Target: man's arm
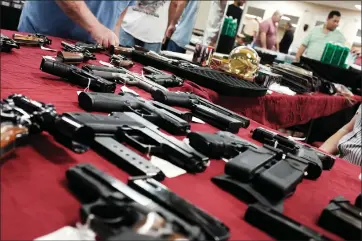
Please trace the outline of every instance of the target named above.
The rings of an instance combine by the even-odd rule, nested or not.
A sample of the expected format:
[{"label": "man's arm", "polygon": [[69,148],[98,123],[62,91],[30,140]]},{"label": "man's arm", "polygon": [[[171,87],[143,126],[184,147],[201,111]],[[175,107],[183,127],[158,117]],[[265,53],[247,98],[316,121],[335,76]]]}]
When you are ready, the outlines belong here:
[{"label": "man's arm", "polygon": [[188,0],[181,0],[175,1],[177,0],[172,0],[170,4],[169,11],[168,27],[166,31],[165,36],[166,38],[170,38],[175,30],[176,29],[176,25],[178,22],[187,4]]},{"label": "man's arm", "polygon": [[266,39],[266,34],[268,31],[269,30],[269,26],[267,21],[265,21],[261,23],[259,27],[260,31],[260,37],[261,47],[266,49],[267,48]]},{"label": "man's arm", "polygon": [[265,32],[261,32],[260,35],[260,37],[261,47],[266,49],[267,48],[266,43],[266,33]]},{"label": "man's arm", "polygon": [[87,31],[96,42],[101,44],[106,47],[110,45],[118,45],[119,41],[118,38],[112,31],[101,24],[89,9],[84,1],[68,1],[56,0],[57,5],[62,9],[65,14]]},{"label": "man's arm", "polygon": [[334,155],[338,153],[338,149],[337,146],[340,139],[345,135],[352,131],[354,125],[357,117],[357,115],[355,115],[350,122],[349,122],[334,134],[323,143],[323,145],[319,148],[327,153]]},{"label": "man's arm", "polygon": [[114,33],[118,36],[119,36],[121,27],[124,17],[126,14],[128,8],[126,8],[121,14],[116,24],[114,29]]},{"label": "man's arm", "polygon": [[302,44],[299,48],[296,54],[296,61],[298,62],[300,61],[300,57],[302,56],[306,49],[306,46]]}]

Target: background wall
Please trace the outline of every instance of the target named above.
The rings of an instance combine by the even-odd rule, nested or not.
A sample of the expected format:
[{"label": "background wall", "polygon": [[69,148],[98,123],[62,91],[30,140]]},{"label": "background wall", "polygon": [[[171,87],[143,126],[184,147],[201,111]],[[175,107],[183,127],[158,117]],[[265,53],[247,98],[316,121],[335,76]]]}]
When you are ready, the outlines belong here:
[{"label": "background wall", "polygon": [[[317,21],[325,22],[328,14],[331,10],[337,10],[341,12],[342,16],[339,28],[346,38],[350,45],[354,43],[361,43],[361,38],[356,38],[357,29],[361,29],[361,11],[345,9],[340,7],[323,6],[312,3],[301,1],[248,1],[244,6],[244,11],[239,30],[240,31],[247,20],[245,17],[248,7],[253,7],[265,10],[263,18],[264,19],[270,18],[274,11],[280,10],[282,13],[299,17],[299,21],[295,29],[294,40],[290,50],[295,52],[300,45],[304,38],[315,25]],[[208,15],[212,1],[201,1],[201,3],[196,22],[195,27],[196,28],[204,30],[206,26]],[[306,23],[310,26],[307,32],[303,32],[303,27]],[[228,0],[228,4],[234,2]],[[279,39],[283,37],[279,35]],[[281,35],[284,33],[280,32]]]}]

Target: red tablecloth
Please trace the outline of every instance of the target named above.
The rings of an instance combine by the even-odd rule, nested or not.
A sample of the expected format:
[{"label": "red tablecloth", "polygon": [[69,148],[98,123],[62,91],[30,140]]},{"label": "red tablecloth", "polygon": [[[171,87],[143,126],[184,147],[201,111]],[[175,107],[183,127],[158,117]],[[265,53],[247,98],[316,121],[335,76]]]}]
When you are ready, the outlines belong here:
[{"label": "red tablecloth", "polygon": [[262,124],[274,129],[284,128],[307,123],[312,120],[321,117],[328,116],[332,114],[361,102],[361,96],[356,96],[350,101],[341,96],[330,96],[326,94],[320,93],[290,96],[277,93],[275,93],[261,97],[256,98],[217,96],[214,100],[215,103],[225,107],[235,112],[248,117]]},{"label": "red tablecloth", "polygon": [[[79,163],[88,162],[107,172],[123,181],[127,180],[128,174],[116,167],[93,151],[89,151],[84,154],[75,154],[53,141],[52,137],[46,134],[33,137],[29,145],[17,148],[16,152],[9,158],[1,163],[1,240],[31,240],[66,225],[72,225],[79,220],[79,202],[68,190],[65,178],[65,171],[70,167]],[[1,53],[1,97],[4,98],[10,94],[21,93],[31,98],[48,103],[52,103],[56,106],[58,113],[70,111],[83,111],[78,107],[76,91],[82,89],[64,82],[39,70],[42,55],[51,55],[53,54],[37,48],[23,47],[8,54]],[[212,177],[223,173],[224,162],[214,160],[205,172],[197,175],[186,174],[172,179],[166,179],[163,183],[176,193],[203,209],[222,220],[231,229],[231,240],[271,240],[269,236],[248,224],[242,219],[246,209],[247,205],[219,188],[210,181]],[[339,238],[320,228],[315,224],[321,212],[331,199],[340,194],[350,200],[354,200],[361,189],[359,178],[360,167],[354,166],[343,160],[338,159],[332,171],[324,171],[322,176],[316,181],[305,180],[299,185],[295,194],[285,201],[284,214],[300,222],[326,234],[333,238]],[[207,125],[193,123],[191,131],[203,131],[213,133],[218,129]],[[241,129],[238,135],[250,141],[250,129],[261,125],[252,121],[249,129]],[[60,49],[60,39],[53,38],[52,48]],[[90,62],[96,64],[99,60],[107,60],[108,56],[97,54],[98,60]],[[150,98],[149,94],[137,89],[143,97]],[[4,30],[5,34],[9,35],[12,33]]]}]

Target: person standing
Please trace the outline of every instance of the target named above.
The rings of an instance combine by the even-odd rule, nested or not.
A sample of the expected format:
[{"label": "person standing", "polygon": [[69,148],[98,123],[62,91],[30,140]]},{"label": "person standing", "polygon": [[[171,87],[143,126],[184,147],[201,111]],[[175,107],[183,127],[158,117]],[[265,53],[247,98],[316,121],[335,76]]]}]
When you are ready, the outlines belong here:
[{"label": "person standing", "polygon": [[331,41],[337,43],[344,44],[346,40],[342,33],[337,29],[341,16],[340,11],[331,11],[328,15],[326,22],[324,25],[317,26],[313,29],[311,31],[303,41],[297,52],[296,57],[296,61],[299,61],[301,57],[304,53],[306,57],[320,61],[326,44]]},{"label": "person standing", "polygon": [[175,16],[177,6],[179,1],[175,0],[167,1],[169,0],[159,0],[143,1],[141,0],[137,2],[136,6],[130,7],[127,11],[121,24],[118,21],[117,27],[121,25],[119,37],[121,45],[130,46],[138,45],[152,51],[156,52],[160,51],[167,27],[168,27]]},{"label": "person standing", "polygon": [[280,20],[282,15],[279,11],[275,11],[271,18],[265,20],[260,24],[258,37],[255,43],[255,46],[267,49],[279,51],[279,45],[277,41],[277,24]]},{"label": "person standing", "polygon": [[282,53],[288,54],[288,51],[293,41],[294,37],[294,32],[292,28],[293,28],[292,24],[289,22],[287,23],[286,24],[285,31],[284,35],[279,44],[279,51]]},{"label": "person standing", "polygon": [[246,0],[234,0],[234,3],[229,5],[227,9],[226,16],[231,17],[234,19],[237,19],[237,28],[236,28],[238,31],[242,15],[243,11],[244,10],[240,8],[244,5],[245,1]]},{"label": "person standing", "polygon": [[[184,1],[178,5],[176,12],[175,17],[173,21],[171,21],[170,25],[167,29],[165,38],[171,38],[168,42],[166,50],[176,52],[182,53],[186,53],[186,47],[189,43],[192,35],[192,31],[194,27],[196,20],[197,13],[200,5],[200,1],[188,0],[189,1]],[[176,22],[179,18],[180,14],[181,16],[179,23]]]},{"label": "person standing", "polygon": [[75,1],[47,0],[49,1],[26,1],[23,7],[18,26],[18,31],[32,33],[39,33],[64,38],[68,38],[85,42],[96,42],[106,47],[119,44],[118,34],[111,30],[113,30],[117,21],[122,15],[128,7],[134,5],[136,1],[85,1],[81,0]]}]

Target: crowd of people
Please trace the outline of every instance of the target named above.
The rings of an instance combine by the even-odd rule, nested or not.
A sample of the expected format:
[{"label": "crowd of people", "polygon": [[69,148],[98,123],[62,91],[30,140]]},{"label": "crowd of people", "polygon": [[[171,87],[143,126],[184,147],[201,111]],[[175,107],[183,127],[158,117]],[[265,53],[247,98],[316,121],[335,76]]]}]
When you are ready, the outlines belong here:
[{"label": "crowd of people", "polygon": [[[26,1],[20,19],[18,30],[23,32],[38,33],[88,42],[97,42],[106,47],[113,45],[119,45],[130,46],[139,45],[149,50],[159,52],[163,46],[167,50],[184,53],[190,41],[198,10],[200,6],[200,1],[184,0],[168,0],[146,1],[124,0],[122,1]],[[255,18],[248,25],[244,26],[244,33],[249,42],[254,46],[287,53],[293,41],[294,36],[292,23],[288,22],[285,27],[285,33],[279,43],[277,35],[279,23],[283,15],[280,11],[275,11],[271,17],[261,22]],[[303,54],[309,58],[320,60],[325,44],[330,41],[343,44],[346,40],[342,33],[337,29],[341,18],[341,13],[337,11],[331,11],[326,18],[325,24],[314,27],[304,39],[296,54],[297,62]],[[361,109],[355,118],[324,143],[321,148],[332,155],[338,152],[353,163],[361,165]],[[218,0],[212,2],[211,11],[216,16],[208,22],[203,43],[207,45],[215,45],[218,34],[224,14],[227,2],[226,0]],[[246,1],[237,0],[227,8],[226,15],[235,18],[239,27],[243,15],[242,7]]]}]

